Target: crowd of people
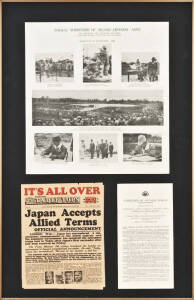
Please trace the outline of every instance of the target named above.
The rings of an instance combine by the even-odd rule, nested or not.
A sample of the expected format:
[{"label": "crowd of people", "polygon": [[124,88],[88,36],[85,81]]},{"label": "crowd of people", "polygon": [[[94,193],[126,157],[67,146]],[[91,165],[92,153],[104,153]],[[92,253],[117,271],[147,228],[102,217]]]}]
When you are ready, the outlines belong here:
[{"label": "crowd of people", "polygon": [[96,154],[96,158],[107,159],[105,158],[111,157],[112,159],[114,152],[114,145],[106,140],[101,139],[101,142],[98,142],[98,140],[95,144],[92,138],[89,145],[89,148],[86,148],[84,140],[81,140],[80,153],[80,158],[83,160],[87,152],[88,154],[89,152],[91,160],[92,158],[93,160]]},{"label": "crowd of people", "polygon": [[33,121],[33,126],[117,126],[140,125],[163,125],[163,114],[157,110],[148,113],[144,112],[124,113],[117,113],[113,116],[109,115],[102,115],[90,113],[85,114],[81,114],[77,116],[72,116],[68,118],[46,120],[38,119]]}]

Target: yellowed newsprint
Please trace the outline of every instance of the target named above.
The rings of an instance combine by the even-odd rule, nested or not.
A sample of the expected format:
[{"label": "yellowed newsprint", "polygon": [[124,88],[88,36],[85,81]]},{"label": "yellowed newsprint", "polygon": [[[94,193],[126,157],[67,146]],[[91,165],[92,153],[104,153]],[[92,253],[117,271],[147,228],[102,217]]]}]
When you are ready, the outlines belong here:
[{"label": "yellowed newsprint", "polygon": [[21,207],[22,223],[22,287],[25,289],[91,289],[100,290],[105,287],[104,237],[104,187],[102,183],[79,183],[63,184],[25,184],[21,186],[21,197],[22,203]]}]

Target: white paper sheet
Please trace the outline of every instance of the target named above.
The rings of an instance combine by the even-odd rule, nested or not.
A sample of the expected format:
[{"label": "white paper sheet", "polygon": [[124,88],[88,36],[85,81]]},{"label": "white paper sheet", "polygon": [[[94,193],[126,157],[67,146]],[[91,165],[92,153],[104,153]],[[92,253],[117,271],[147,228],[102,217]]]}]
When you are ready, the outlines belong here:
[{"label": "white paper sheet", "polygon": [[118,209],[118,289],[174,289],[173,250],[173,184],[156,184],[118,184],[118,199],[117,203]]},{"label": "white paper sheet", "polygon": [[[133,173],[140,174],[144,173],[155,174],[169,173],[169,22],[80,22],[25,23],[26,77],[26,174],[72,174],[76,173],[85,174],[124,174]],[[68,157],[64,154],[58,159],[52,154],[43,155],[52,143],[55,136],[59,136],[67,151]]]}]

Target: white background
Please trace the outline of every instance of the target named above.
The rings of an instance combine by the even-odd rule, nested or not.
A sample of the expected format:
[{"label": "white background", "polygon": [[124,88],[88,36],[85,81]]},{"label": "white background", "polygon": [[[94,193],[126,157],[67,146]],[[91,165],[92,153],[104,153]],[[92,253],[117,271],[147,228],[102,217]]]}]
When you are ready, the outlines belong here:
[{"label": "white background", "polygon": [[[92,23],[88,22],[84,23],[56,23],[25,23],[26,57],[26,174],[88,174],[131,174],[135,173],[143,174],[147,173],[152,174],[160,174],[169,173],[169,33],[169,26],[168,22],[99,22]],[[151,90],[162,89],[163,93],[164,109],[164,126],[126,126],[118,127],[106,126],[102,127],[96,126],[87,127],[55,126],[32,126],[32,92],[38,90],[44,90],[48,91],[55,90],[95,90],[122,90],[137,91],[146,89]],[[118,163],[111,164],[107,161],[105,165],[90,164],[79,164],[79,133],[86,133],[116,133],[118,136]],[[43,166],[41,162],[34,161],[34,133],[73,133],[74,143],[74,162],[66,164],[51,161]],[[162,134],[162,162],[143,163],[127,162],[123,162],[123,133],[133,133]],[[74,78],[73,82],[55,83],[42,83],[36,82],[35,73],[35,58],[37,54],[46,53],[68,53],[73,53],[74,65]],[[121,68],[122,54],[127,52],[138,53],[142,52],[159,53],[160,61],[160,78],[159,82],[128,82],[122,82],[121,77]],[[90,43],[99,43],[100,48],[104,44],[112,44],[112,82],[108,83],[83,83],[83,46]],[[90,32],[80,31],[71,31],[72,28],[81,29],[90,29]],[[115,31],[114,28],[127,29],[127,31]],[[101,31],[98,29],[106,29],[106,31]]]}]

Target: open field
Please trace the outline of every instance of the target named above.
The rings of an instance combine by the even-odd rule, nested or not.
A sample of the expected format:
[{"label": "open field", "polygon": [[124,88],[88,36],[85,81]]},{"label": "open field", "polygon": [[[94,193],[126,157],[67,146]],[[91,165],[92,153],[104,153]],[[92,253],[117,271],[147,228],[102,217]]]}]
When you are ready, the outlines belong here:
[{"label": "open field", "polygon": [[85,102],[63,101],[56,101],[52,100],[43,102],[33,98],[33,125],[36,126],[117,126],[140,125],[163,125],[163,103],[160,101],[140,101],[132,104],[128,103],[113,103]]}]

